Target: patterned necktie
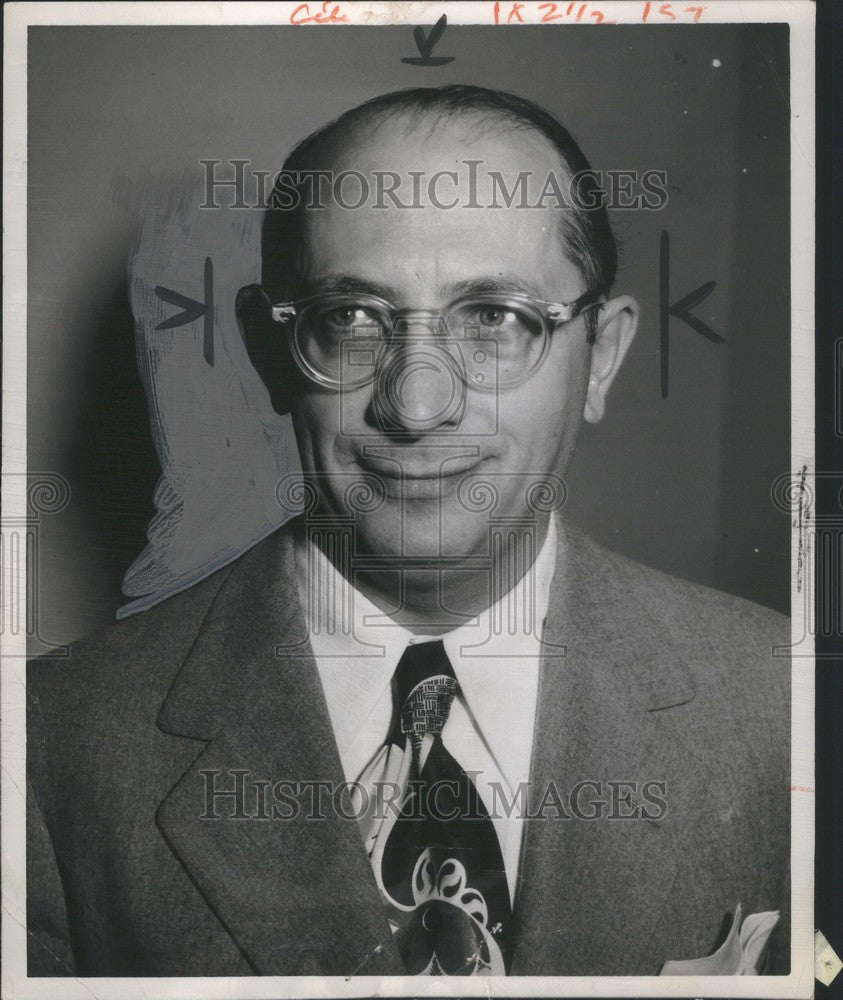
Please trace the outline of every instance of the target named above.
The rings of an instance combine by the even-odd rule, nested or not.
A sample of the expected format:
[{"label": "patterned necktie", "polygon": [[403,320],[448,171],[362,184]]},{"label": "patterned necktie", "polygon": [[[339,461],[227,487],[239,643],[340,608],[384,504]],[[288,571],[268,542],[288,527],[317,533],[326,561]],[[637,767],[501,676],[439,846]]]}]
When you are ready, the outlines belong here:
[{"label": "patterned necktie", "polygon": [[398,665],[393,682],[397,712],[390,739],[394,749],[404,750],[396,783],[400,793],[374,839],[372,859],[376,877],[389,909],[396,942],[408,974],[445,975],[506,975],[511,959],[512,917],[506,873],[495,828],[472,781],[446,749],[441,737],[458,685],[442,641],[409,644]]}]

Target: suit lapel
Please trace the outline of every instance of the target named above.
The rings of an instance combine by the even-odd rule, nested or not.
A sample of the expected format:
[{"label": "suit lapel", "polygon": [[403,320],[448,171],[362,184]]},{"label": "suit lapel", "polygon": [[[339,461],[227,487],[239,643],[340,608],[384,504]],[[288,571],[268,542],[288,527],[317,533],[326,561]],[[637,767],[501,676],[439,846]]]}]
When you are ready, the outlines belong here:
[{"label": "suit lapel", "polygon": [[[279,531],[245,555],[229,573],[159,714],[159,727],[173,734],[210,741],[160,805],[156,820],[166,840],[207,902],[258,974],[376,975],[402,972],[400,962],[356,822],[339,817],[328,792],[319,793],[318,781],[340,785],[344,777],[316,666],[309,645],[295,584],[291,531]],[[210,796],[213,790],[242,790],[237,796]]]},{"label": "suit lapel", "polygon": [[[651,931],[681,860],[681,833],[666,831],[658,820],[588,818],[604,800],[603,817],[634,810],[624,790],[625,803],[612,805],[610,781],[639,782],[639,791],[631,800],[655,813],[655,808],[641,802],[640,787],[644,781],[669,779],[675,772],[675,742],[663,734],[672,708],[692,700],[693,693],[679,657],[634,590],[633,576],[624,560],[616,560],[575,531],[562,528],[560,558],[552,589],[546,626],[533,757],[530,815],[538,815],[544,802],[543,817],[525,822],[519,895],[516,904],[516,947],[512,975],[656,974],[661,961]],[[568,819],[557,818],[561,812],[546,790],[554,785]]]}]

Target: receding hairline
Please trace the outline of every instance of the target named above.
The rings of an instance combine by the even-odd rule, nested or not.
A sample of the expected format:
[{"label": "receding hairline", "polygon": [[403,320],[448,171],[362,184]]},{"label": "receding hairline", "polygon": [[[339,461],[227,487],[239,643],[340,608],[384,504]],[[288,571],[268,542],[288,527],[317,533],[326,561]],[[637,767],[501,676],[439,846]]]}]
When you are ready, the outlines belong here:
[{"label": "receding hairline", "polygon": [[362,141],[367,133],[354,134],[354,129],[361,127],[370,134],[382,132],[387,126],[407,122],[403,131],[406,138],[424,130],[425,123],[430,122],[425,138],[434,137],[438,124],[466,119],[479,125],[481,129],[466,137],[466,143],[475,138],[521,132],[530,135],[545,149],[549,158],[561,165],[567,180],[575,173],[575,166],[569,162],[564,154],[538,126],[505,108],[467,106],[429,107],[395,105],[369,109],[364,105],[347,112],[312,135],[301,157],[294,157],[295,168],[301,170],[312,169],[327,170],[337,166],[337,162],[354,144]]}]

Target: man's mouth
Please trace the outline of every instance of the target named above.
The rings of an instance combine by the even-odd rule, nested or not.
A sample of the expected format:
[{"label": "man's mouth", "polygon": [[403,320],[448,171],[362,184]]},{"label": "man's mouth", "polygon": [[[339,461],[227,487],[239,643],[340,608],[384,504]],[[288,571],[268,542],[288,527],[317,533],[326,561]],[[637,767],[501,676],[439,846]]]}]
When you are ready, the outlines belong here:
[{"label": "man's mouth", "polygon": [[367,453],[357,458],[357,463],[362,471],[372,474],[380,481],[387,496],[414,499],[439,497],[456,491],[462,478],[478,470],[485,460],[476,454],[466,455],[448,455],[444,449],[440,452],[413,453],[412,449],[389,449],[389,454],[373,454]]},{"label": "man's mouth", "polygon": [[364,470],[380,477],[390,479],[413,480],[445,479],[459,477],[472,471],[482,462],[481,458],[475,454],[470,456],[426,455],[415,455],[403,449],[401,455],[397,452],[387,455],[365,454],[358,459],[358,465]]}]

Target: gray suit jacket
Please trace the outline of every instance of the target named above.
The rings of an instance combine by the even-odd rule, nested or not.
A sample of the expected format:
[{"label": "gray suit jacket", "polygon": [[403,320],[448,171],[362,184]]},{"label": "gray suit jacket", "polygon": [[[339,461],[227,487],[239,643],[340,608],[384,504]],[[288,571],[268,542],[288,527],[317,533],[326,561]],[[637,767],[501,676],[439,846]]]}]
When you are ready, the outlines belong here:
[{"label": "gray suit jacket", "polygon": [[[403,972],[357,825],[326,806],[323,820],[258,818],[257,798],[238,819],[233,804],[217,800],[218,819],[205,818],[208,775],[218,770],[217,787],[232,787],[231,771],[248,771],[248,781],[344,780],[295,585],[290,531],[282,529],[191,590],[74,646],[70,659],[30,664],[28,880],[29,975],[145,976],[278,974],[373,975]],[[789,661],[772,655],[772,646],[789,642],[788,620],[768,610],[655,572],[605,550],[566,527],[545,629],[532,776],[533,813],[550,781],[564,795],[581,781],[664,781],[667,813],[656,819],[562,818],[558,809],[526,822],[517,901],[513,975],[655,975],[667,960],[710,954],[727,913],[782,909],[782,921],[772,937],[770,973],[789,970]]]}]

